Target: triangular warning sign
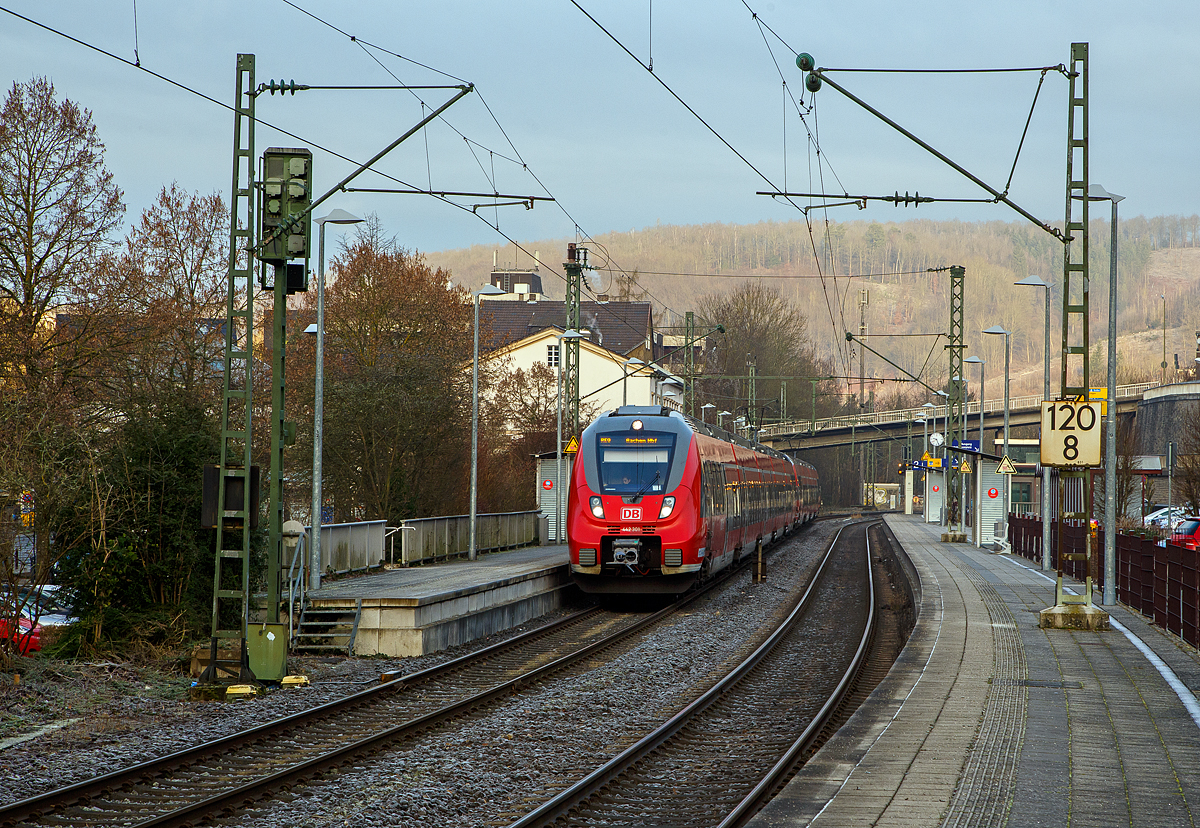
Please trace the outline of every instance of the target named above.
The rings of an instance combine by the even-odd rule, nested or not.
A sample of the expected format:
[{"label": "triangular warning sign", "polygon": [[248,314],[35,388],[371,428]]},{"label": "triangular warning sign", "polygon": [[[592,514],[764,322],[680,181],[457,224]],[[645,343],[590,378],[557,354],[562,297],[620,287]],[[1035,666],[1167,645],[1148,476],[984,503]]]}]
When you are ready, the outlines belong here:
[{"label": "triangular warning sign", "polygon": [[572,436],[568,444],[564,449],[564,453],[574,453],[578,452],[579,448],[579,443],[576,437]]},{"label": "triangular warning sign", "polygon": [[1002,459],[997,468],[997,473],[1004,474],[1017,474],[1016,469],[1009,456],[1005,455]]},{"label": "triangular warning sign", "polygon": [[972,471],[971,467],[968,461],[964,459],[959,469],[959,471],[966,474],[970,474]]},{"label": "triangular warning sign", "polygon": [[922,458],[922,461],[928,463],[933,459],[929,453],[925,452]]}]

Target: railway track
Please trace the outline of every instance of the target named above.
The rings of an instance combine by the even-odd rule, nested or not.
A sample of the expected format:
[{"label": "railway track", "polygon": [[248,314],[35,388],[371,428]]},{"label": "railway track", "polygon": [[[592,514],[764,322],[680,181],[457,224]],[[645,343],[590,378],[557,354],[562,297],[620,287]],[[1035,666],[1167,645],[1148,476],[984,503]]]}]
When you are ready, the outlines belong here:
[{"label": "railway track", "polygon": [[[818,571],[797,606],[756,651],[694,702],[620,755],[510,826],[514,828],[555,825],[641,826],[649,824],[736,825],[755,812],[778,787],[837,712],[868,652],[875,617],[868,522],[846,525],[832,541]],[[831,670],[825,664],[841,665]]]},{"label": "railway track", "polygon": [[350,765],[448,721],[466,717],[574,665],[598,657],[665,619],[741,572],[741,566],[654,614],[633,616],[591,608],[499,644],[433,668],[396,679],[335,701],[264,725],[0,808],[0,825],[161,826],[195,824],[219,814],[231,814],[297,784],[343,766]]}]

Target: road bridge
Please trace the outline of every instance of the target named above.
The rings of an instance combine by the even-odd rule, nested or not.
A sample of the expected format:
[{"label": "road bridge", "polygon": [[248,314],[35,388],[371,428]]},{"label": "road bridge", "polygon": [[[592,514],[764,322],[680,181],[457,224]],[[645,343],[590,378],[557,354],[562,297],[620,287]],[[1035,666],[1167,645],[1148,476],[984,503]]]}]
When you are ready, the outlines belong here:
[{"label": "road bridge", "polygon": [[[859,443],[902,439],[907,436],[909,426],[919,426],[921,418],[929,416],[932,433],[933,413],[940,419],[945,416],[946,405],[930,409],[920,407],[840,416],[764,426],[757,436],[760,442],[784,452],[850,445]],[[1010,426],[1040,425],[1042,394],[1010,398],[1009,412]],[[1159,383],[1141,383],[1117,387],[1117,415],[1135,413],[1143,394]],[[1004,406],[1002,399],[984,400],[984,429],[1003,428]],[[967,402],[966,413],[969,430],[978,428],[980,401]]]}]

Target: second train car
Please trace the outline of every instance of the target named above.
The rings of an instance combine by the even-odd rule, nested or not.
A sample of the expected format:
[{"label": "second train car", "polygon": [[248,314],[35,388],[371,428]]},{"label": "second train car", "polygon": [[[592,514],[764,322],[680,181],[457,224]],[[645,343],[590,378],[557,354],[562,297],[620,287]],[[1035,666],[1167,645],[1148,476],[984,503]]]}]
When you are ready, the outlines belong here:
[{"label": "second train car", "polygon": [[569,483],[566,521],[572,577],[584,592],[596,594],[680,593],[816,515],[820,507],[818,479],[814,466],[659,406],[623,406],[601,416],[584,430]]}]

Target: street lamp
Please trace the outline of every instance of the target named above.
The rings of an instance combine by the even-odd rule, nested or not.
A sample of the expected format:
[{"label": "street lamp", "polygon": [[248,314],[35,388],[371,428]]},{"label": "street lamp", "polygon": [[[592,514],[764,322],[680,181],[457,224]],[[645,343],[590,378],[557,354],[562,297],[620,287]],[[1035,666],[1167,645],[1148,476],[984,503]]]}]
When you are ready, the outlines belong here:
[{"label": "street lamp", "polygon": [[[1050,483],[1050,468],[1042,466],[1041,493],[1042,539],[1042,569],[1048,571],[1050,567],[1051,536],[1050,509],[1051,488]],[[1043,402],[1048,401],[1050,394],[1050,285],[1035,275],[1031,275],[1017,282],[1016,285],[1040,287],[1045,289],[1045,336],[1044,359],[1044,381]],[[1110,337],[1110,341],[1115,342],[1115,338]]]},{"label": "street lamp", "polygon": [[562,493],[563,489],[562,460],[562,343],[564,339],[571,340],[578,340],[586,337],[579,332],[574,330],[567,330],[558,336],[558,370],[556,402],[557,406],[556,468],[555,495],[556,525],[556,540],[561,543],[564,539]]},{"label": "street lamp", "polygon": [[473,292],[474,316],[474,335],[472,377],[472,425],[471,450],[469,536],[468,561],[477,560],[477,492],[478,450],[478,419],[479,397],[478,386],[479,364],[479,326],[480,308],[483,297],[505,294],[504,290],[492,284],[488,284]]},{"label": "street lamp", "polygon": [[[1125,197],[1105,191],[1099,184],[1091,184],[1088,190],[1088,200],[1110,200],[1112,205],[1110,247],[1108,351],[1105,430],[1106,444],[1105,471],[1105,525],[1103,605],[1112,605],[1116,602],[1116,360],[1117,278],[1118,234],[1118,203]],[[1164,344],[1163,366],[1165,379],[1165,348]],[[1165,303],[1164,299],[1164,338],[1165,334]]]},{"label": "street lamp", "polygon": [[923,453],[927,453],[929,448],[928,437],[928,416],[932,413],[935,419],[935,429],[936,427],[936,406],[930,402],[926,402],[920,407],[923,409],[932,409],[932,411],[927,410],[922,412],[921,419],[924,427],[923,432]]},{"label": "street lamp", "polygon": [[717,416],[719,421],[718,425],[723,429],[724,427],[723,422],[723,418],[727,416],[731,416],[731,412],[723,410],[723,411],[718,412]]},{"label": "street lamp", "polygon": [[641,366],[646,364],[638,358],[634,357],[625,362],[622,367],[623,371],[622,386],[622,405],[627,405],[627,379],[628,373],[627,368],[633,365],[635,374],[639,371]]},{"label": "street lamp", "polygon": [[317,306],[315,369],[313,452],[312,514],[311,518],[312,532],[310,550],[309,589],[314,590],[320,589],[321,573],[321,535],[323,428],[323,355],[324,349],[325,227],[327,223],[349,225],[363,222],[363,220],[341,209],[334,209],[327,215],[315,219],[319,227],[319,244]]},{"label": "street lamp", "polygon": [[[1010,342],[1011,332],[998,325],[983,330],[983,334],[996,335],[1003,335],[1005,344],[1004,383],[1004,421],[1003,456],[1007,459],[1009,451],[1009,428],[1010,424],[1009,411],[1010,355]],[[1003,506],[1003,516],[1004,526],[1003,543],[1007,546],[1007,526],[1010,507],[1010,486],[1011,476],[1005,475]],[[981,435],[981,451],[982,449],[982,433]]]},{"label": "street lamp", "polygon": [[713,404],[709,403],[705,403],[705,404],[701,406],[702,418],[702,422],[706,422],[706,411],[711,409],[715,409],[717,407]]},{"label": "street lamp", "polygon": [[[985,366],[985,360],[975,356],[965,358],[964,363],[978,364],[980,368],[979,448],[981,453],[975,465],[976,491],[975,518],[976,525],[973,529],[975,537],[975,546],[981,549],[982,521],[982,453],[984,437],[984,406],[985,382],[984,378]],[[963,525],[965,529],[965,496],[963,502]],[[964,442],[966,433],[964,426]]]}]

